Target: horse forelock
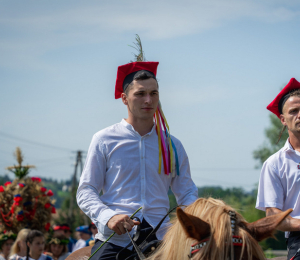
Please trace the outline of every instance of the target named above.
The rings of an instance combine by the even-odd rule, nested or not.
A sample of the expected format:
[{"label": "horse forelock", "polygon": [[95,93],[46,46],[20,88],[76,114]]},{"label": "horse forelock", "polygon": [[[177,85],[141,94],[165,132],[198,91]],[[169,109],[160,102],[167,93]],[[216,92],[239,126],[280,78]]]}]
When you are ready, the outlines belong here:
[{"label": "horse forelock", "polygon": [[[228,212],[234,210],[233,208],[227,205],[221,200],[210,198],[200,198],[185,209],[185,212],[194,216],[200,218],[210,224],[211,228],[211,238],[204,247],[195,254],[192,259],[197,260],[221,260],[228,259],[228,257],[233,248],[232,243],[227,243],[227,241],[232,241],[231,221]],[[161,245],[154,254],[147,259],[151,260],[166,259],[178,260],[187,259],[191,245],[197,242],[195,239],[187,238],[178,220],[176,218],[166,234]],[[265,259],[263,252],[258,244],[255,240],[245,229],[241,228],[246,222],[240,214],[236,213],[236,231],[235,235],[240,236],[243,240],[243,247],[238,249],[241,253],[241,258],[244,254],[248,259]]]}]

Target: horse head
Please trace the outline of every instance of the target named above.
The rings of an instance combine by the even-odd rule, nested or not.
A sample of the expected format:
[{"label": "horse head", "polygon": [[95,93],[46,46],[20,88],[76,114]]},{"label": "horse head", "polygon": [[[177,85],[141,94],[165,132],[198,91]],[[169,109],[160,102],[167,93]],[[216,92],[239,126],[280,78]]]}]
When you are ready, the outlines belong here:
[{"label": "horse head", "polygon": [[[230,213],[234,211],[228,211],[228,220],[231,225],[231,237],[232,235],[231,243],[225,242],[235,249],[233,249],[232,259],[261,259],[260,253],[257,247],[257,242],[261,241],[269,237],[272,237],[276,227],[292,212],[292,208],[281,213],[260,219],[252,223],[248,223],[243,220],[236,221],[235,219],[230,218]],[[187,237],[191,238],[197,241],[191,248],[191,252],[190,257],[192,258],[193,254],[201,250],[208,242],[212,235],[212,229],[210,224],[200,218],[184,212],[181,208],[177,208],[177,217]],[[245,246],[244,240],[249,234],[253,239],[248,239],[249,243],[247,249]],[[249,244],[252,249],[255,244],[254,250],[249,250]],[[203,258],[198,258],[195,255],[195,259],[201,259]],[[241,232],[242,229],[245,232]]]},{"label": "horse head", "polygon": [[177,218],[167,232],[159,249],[147,259],[164,259],[181,260],[191,258],[197,260],[222,260],[226,259],[237,260],[265,260],[264,254],[258,242],[272,236],[276,228],[281,222],[285,218],[289,215],[292,209],[286,211],[279,214],[266,217],[249,224],[243,217],[232,208],[224,203],[223,201],[210,198],[200,198],[191,205],[187,207],[184,212],[181,208],[177,208]]}]

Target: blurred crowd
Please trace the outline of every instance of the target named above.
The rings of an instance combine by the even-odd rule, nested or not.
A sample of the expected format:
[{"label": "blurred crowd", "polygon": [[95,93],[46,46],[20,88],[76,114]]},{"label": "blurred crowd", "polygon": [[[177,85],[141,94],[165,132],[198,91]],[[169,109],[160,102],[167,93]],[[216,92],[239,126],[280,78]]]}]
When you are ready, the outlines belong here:
[{"label": "blurred crowd", "polygon": [[14,234],[11,232],[0,233],[0,260],[64,260],[73,252],[81,248],[94,244],[95,235],[96,235],[98,231],[96,226],[92,223],[88,226],[81,226],[77,227],[74,233],[73,233],[68,224],[54,225],[53,230],[48,237],[38,230],[22,229],[18,234]]}]

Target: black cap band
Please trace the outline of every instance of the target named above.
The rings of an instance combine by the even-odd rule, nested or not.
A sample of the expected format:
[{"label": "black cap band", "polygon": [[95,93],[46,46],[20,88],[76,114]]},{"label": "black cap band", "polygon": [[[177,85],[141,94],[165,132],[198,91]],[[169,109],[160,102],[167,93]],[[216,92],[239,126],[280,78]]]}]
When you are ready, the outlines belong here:
[{"label": "black cap band", "polygon": [[140,76],[142,75],[140,74],[145,74],[145,76],[149,78],[153,78],[156,79],[155,74],[147,70],[141,70],[139,71],[138,71],[128,74],[125,78],[123,82],[123,91],[125,91],[127,87],[128,87],[131,82]]},{"label": "black cap band", "polygon": [[281,98],[278,104],[278,109],[280,114],[283,114],[283,107],[286,101],[288,100],[292,93],[296,91],[297,90],[299,89],[294,89],[290,91]]}]

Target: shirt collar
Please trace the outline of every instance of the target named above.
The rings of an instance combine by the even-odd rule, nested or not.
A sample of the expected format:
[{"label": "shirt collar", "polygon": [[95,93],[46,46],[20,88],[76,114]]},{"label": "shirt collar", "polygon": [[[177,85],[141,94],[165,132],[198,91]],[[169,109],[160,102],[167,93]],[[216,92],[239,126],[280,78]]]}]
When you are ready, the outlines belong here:
[{"label": "shirt collar", "polygon": [[[136,133],[140,136],[140,134],[136,131],[132,125],[128,123],[125,119],[122,119],[120,123],[122,125],[127,128],[127,129]],[[155,130],[155,124],[154,124],[150,132],[143,136],[151,135],[152,135],[152,134]]]},{"label": "shirt collar", "polygon": [[292,150],[290,151],[294,151],[294,150],[289,141],[289,138],[288,138],[283,148],[283,151],[288,152],[286,151]]}]

